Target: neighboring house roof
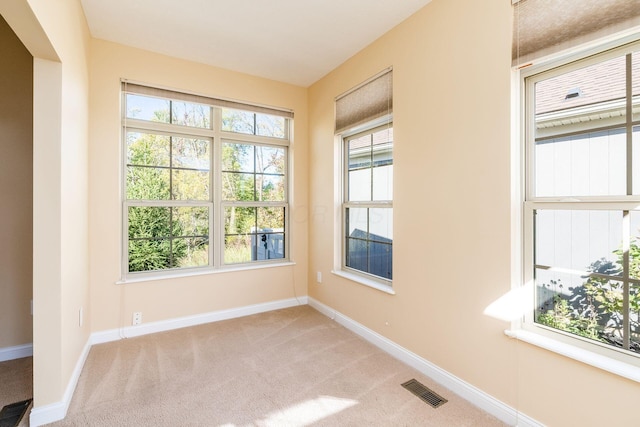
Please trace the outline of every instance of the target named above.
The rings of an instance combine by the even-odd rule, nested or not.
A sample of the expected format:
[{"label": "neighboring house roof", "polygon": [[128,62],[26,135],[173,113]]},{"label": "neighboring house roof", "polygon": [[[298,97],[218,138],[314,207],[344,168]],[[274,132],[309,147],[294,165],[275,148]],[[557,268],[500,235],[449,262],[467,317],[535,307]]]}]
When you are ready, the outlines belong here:
[{"label": "neighboring house roof", "polygon": [[[536,124],[536,138],[544,138],[556,135],[582,131],[592,128],[600,128],[624,123],[626,112],[626,58],[622,56],[597,64],[588,66],[536,83],[535,94]],[[640,114],[640,51],[632,55],[632,82],[633,114]]]}]

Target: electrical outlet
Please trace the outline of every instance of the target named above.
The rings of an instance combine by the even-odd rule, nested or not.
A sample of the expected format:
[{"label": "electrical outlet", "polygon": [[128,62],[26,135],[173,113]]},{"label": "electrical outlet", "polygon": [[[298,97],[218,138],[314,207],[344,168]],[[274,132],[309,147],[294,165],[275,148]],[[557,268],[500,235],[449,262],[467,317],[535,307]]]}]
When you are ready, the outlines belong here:
[{"label": "electrical outlet", "polygon": [[79,327],[82,327],[83,325],[83,307],[80,307],[78,316],[79,323]]},{"label": "electrical outlet", "polygon": [[322,272],[318,271],[317,274],[317,283],[322,283]]},{"label": "electrical outlet", "polygon": [[142,312],[134,312],[133,315],[132,321],[132,325],[138,325],[142,323]]}]

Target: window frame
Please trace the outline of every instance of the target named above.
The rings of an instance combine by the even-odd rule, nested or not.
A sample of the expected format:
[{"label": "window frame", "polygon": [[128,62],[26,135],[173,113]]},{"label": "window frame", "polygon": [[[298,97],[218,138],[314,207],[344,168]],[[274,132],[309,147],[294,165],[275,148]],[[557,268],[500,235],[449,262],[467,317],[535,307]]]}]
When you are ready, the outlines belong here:
[{"label": "window frame", "polygon": [[[173,277],[187,276],[237,270],[271,267],[290,264],[291,230],[289,225],[291,188],[290,175],[292,161],[290,157],[292,142],[293,114],[284,110],[282,115],[278,114],[279,110],[227,101],[219,101],[211,97],[212,102],[206,102],[209,98],[174,91],[166,90],[166,96],[160,96],[165,90],[143,86],[141,92],[127,89],[127,85],[124,80],[120,93],[121,117],[121,213],[122,217],[121,258],[121,279],[119,284]],[[278,205],[283,208],[285,217],[283,235],[284,257],[268,260],[257,260],[228,264],[224,264],[225,238],[225,207],[235,202],[222,200],[222,145],[226,142],[284,148],[284,200],[275,202],[239,201],[235,203],[250,207]],[[206,139],[210,141],[209,166],[209,198],[205,200],[140,200],[127,198],[127,153],[128,147],[127,136],[128,132],[137,132],[178,137]],[[134,206],[153,207],[207,207],[209,212],[208,253],[208,265],[190,267],[175,267],[158,270],[138,271],[129,271],[129,208]],[[209,128],[190,126],[173,123],[158,122],[127,117],[127,94],[154,97],[171,101],[203,104],[210,107]],[[225,108],[251,113],[255,115],[264,114],[278,116],[284,118],[284,135],[280,137],[264,136],[253,134],[222,130],[222,113]],[[144,92],[148,89],[152,94]]]},{"label": "window frame", "polygon": [[[368,286],[393,294],[392,280],[347,266],[348,249],[347,245],[348,225],[348,212],[349,208],[390,209],[393,214],[393,200],[369,201],[354,201],[348,200],[349,188],[349,152],[348,145],[350,140],[366,135],[371,135],[379,131],[387,129],[393,129],[393,120],[391,114],[357,127],[340,135],[341,157],[341,192],[340,215],[341,220],[340,235],[340,270],[342,276],[351,279]],[[394,164],[393,153],[393,144],[392,147],[392,164]],[[389,244],[393,247],[393,241]]]},{"label": "window frame", "polygon": [[[640,33],[615,40],[601,41],[569,54],[560,55],[514,71],[514,103],[519,111],[514,117],[520,125],[513,128],[514,151],[512,155],[512,193],[514,202],[512,227],[513,265],[514,295],[522,291],[526,292],[519,317],[512,318],[511,329],[504,332],[509,336],[517,338],[636,381],[640,381],[640,376],[637,369],[640,365],[640,353],[620,348],[546,326],[535,322],[534,317],[536,302],[534,280],[535,261],[534,253],[535,249],[534,212],[538,210],[595,210],[640,211],[640,195],[560,197],[535,196],[535,100],[534,93],[535,83],[632,52],[640,53]],[[628,133],[640,125],[640,121],[631,119],[611,128],[625,128]],[[587,132],[597,132],[605,128],[592,128]],[[632,144],[632,134],[628,138],[627,145]],[[627,166],[633,160],[627,158]]]}]

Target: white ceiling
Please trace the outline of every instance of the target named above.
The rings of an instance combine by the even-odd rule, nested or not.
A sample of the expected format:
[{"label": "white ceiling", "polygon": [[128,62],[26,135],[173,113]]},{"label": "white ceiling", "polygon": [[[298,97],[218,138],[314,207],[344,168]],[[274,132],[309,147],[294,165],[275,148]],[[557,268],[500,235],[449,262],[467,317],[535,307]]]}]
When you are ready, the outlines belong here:
[{"label": "white ceiling", "polygon": [[427,4],[431,0],[81,0],[92,36],[98,38],[168,55],[306,87],[315,82],[383,34]]}]

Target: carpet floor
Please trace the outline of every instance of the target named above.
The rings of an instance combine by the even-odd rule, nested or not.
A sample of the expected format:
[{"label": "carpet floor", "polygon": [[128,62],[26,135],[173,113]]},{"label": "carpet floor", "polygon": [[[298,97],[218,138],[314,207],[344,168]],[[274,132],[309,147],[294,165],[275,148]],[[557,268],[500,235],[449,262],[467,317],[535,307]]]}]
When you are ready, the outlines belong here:
[{"label": "carpet floor", "polygon": [[[31,398],[33,394],[33,383],[32,379],[33,371],[33,363],[32,356],[8,361],[0,362],[0,409],[8,405]],[[21,421],[19,426],[28,426],[28,414],[26,414]]]},{"label": "carpet floor", "polygon": [[[276,426],[505,426],[501,422],[307,306],[292,308],[92,346],[66,417],[52,426],[255,426],[259,427]],[[403,383],[414,378],[449,401],[436,410],[402,387]]]}]

